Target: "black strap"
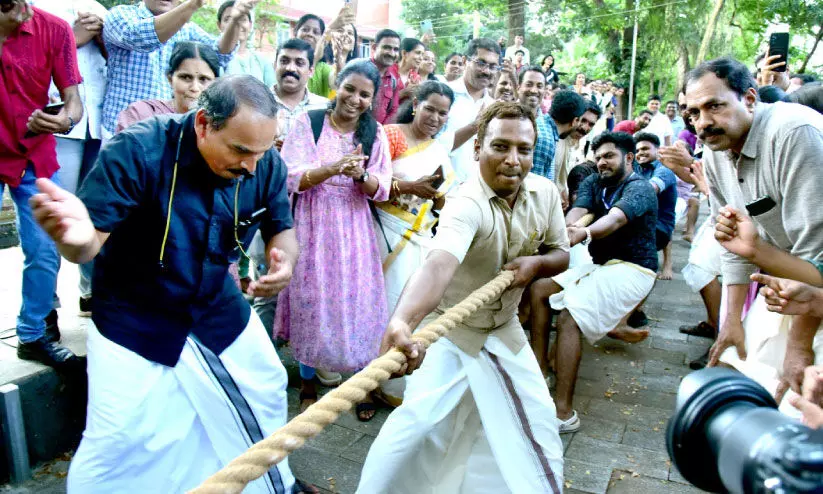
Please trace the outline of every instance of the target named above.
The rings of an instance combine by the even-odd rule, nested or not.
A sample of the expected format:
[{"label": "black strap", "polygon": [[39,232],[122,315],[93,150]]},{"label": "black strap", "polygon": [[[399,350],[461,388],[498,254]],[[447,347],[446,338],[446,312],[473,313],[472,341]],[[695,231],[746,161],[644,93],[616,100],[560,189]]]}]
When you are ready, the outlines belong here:
[{"label": "black strap", "polygon": [[[319,110],[311,110],[307,112],[309,117],[315,144],[318,142],[321,135],[326,113],[325,110],[317,109]],[[371,212],[377,223],[384,238],[389,254],[393,251],[384,229],[382,222],[373,201],[369,199],[367,199]],[[292,214],[294,218],[297,200],[299,194],[294,194],[292,200]]]}]

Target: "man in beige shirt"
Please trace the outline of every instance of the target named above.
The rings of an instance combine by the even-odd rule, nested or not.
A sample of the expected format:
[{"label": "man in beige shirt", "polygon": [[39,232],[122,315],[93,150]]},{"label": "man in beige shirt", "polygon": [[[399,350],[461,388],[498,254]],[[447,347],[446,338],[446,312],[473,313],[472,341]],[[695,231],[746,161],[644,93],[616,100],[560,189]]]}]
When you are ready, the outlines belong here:
[{"label": "man in beige shirt", "polygon": [[383,346],[405,348],[414,368],[422,356],[408,344],[412,328],[435,318],[506,269],[516,272],[513,286],[496,301],[486,304],[428,349],[423,367],[408,380],[403,404],[392,413],[368,454],[358,493],[481,492],[523,492],[560,493],[563,485],[562,448],[552,399],[517,318],[517,309],[524,287],[534,279],[558,274],[567,268],[569,246],[559,194],[551,181],[530,173],[537,128],[530,110],[521,104],[499,102],[490,106],[480,121],[474,151],[480,172],[449,197],[442,213],[432,252],[407,284],[389,324]]}]

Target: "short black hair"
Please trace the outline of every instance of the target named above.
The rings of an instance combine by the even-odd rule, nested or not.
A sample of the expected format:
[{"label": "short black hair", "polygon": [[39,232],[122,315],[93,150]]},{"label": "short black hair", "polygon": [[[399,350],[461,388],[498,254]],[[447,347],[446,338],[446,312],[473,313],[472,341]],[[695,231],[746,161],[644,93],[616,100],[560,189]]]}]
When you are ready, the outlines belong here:
[{"label": "short black hair", "polygon": [[806,106],[815,110],[819,113],[823,114],[823,86],[818,82],[814,82],[805,84],[787,96],[786,101],[797,103]]},{"label": "short black hair", "polygon": [[655,100],[658,101],[662,101],[660,96],[656,94],[653,94],[649,96],[647,100],[647,103]]},{"label": "short black hair", "polygon": [[414,38],[404,38],[401,42],[401,51],[410,52],[414,50],[419,46],[423,46],[424,50],[426,48],[423,42],[418,39]]},{"label": "short black hair", "polygon": [[299,18],[295,26],[294,32],[295,38],[299,31],[302,26],[309,21],[314,20],[318,21],[322,35],[325,31],[326,27],[323,19],[316,15],[312,14],[305,14]]},{"label": "short black hair", "polygon": [[218,78],[205,90],[201,94],[198,101],[198,106],[203,110],[213,129],[220,130],[226,125],[227,121],[237,113],[241,105],[247,106],[259,114],[272,119],[276,118],[278,106],[271,90],[263,83],[251,75],[233,75]]},{"label": "short black hair", "polygon": [[[221,23],[223,15],[227,9],[235,5],[235,0],[228,0],[223,2],[218,9],[217,14],[217,21],[218,25]],[[247,16],[250,22],[252,22],[251,11],[247,12]]]},{"label": "short black hair", "polygon": [[676,101],[672,100],[669,100],[665,102],[664,106],[668,106],[670,104],[674,105],[676,109],[677,107],[678,109],[678,104]]},{"label": "short black hair", "polygon": [[530,65],[520,70],[518,77],[518,84],[522,84],[525,74],[529,72],[536,72],[542,75],[545,83],[545,79],[546,75],[540,66],[536,65]]},{"label": "short black hair", "polygon": [[462,59],[464,55],[458,52],[453,52],[449,54],[444,61],[444,64],[448,64],[450,60],[456,56],[456,57],[460,57]]},{"label": "short black hair", "polygon": [[479,116],[477,126],[477,139],[482,146],[485,139],[488,125],[495,119],[502,119],[506,120],[510,119],[525,120],[530,121],[535,133],[535,142],[536,144],[538,133],[537,126],[534,114],[531,109],[521,103],[514,101],[497,101],[484,110]]},{"label": "short black hair", "polygon": [[524,51],[519,49],[515,51],[515,55],[519,54],[523,54],[525,57],[525,53]]},{"label": "short black hair", "polygon": [[567,180],[568,196],[571,198],[576,194],[581,183],[589,176],[597,173],[597,168],[589,163],[591,162],[587,162],[575,166],[568,172]]},{"label": "short black hair", "polygon": [[768,103],[774,103],[780,101],[786,101],[787,95],[782,89],[776,86],[770,85],[758,87],[758,95],[761,102]]},{"label": "short black hair", "polygon": [[622,152],[624,157],[629,153],[635,154],[635,144],[632,135],[625,132],[603,132],[592,141],[592,151],[596,152],[602,145],[610,143],[615,145]]},{"label": "short black hair", "polygon": [[478,49],[483,49],[495,53],[499,56],[501,52],[499,44],[489,38],[485,38],[484,37],[472,39],[469,43],[466,55],[469,57],[476,56]]},{"label": "short black hair", "polygon": [[175,44],[171,55],[169,59],[169,65],[167,71],[167,76],[171,77],[179,68],[184,61],[190,59],[199,59],[204,61],[212,71],[215,78],[220,77],[220,66],[218,56],[214,49],[207,45],[190,41],[180,41]]},{"label": "short black hair", "polygon": [[641,142],[648,142],[652,143],[655,147],[660,148],[660,141],[658,136],[652,133],[646,132],[636,133],[633,137],[635,146]]},{"label": "short black hair", "polygon": [[586,102],[586,108],[584,113],[589,112],[595,114],[597,119],[601,117],[603,112],[602,108],[595,102],[589,99]]},{"label": "short black hair", "polygon": [[803,84],[804,85],[813,82],[817,81],[817,77],[815,75],[811,74],[804,73],[802,74],[793,74],[792,73],[791,78],[797,78],[801,80]]},{"label": "short black hair", "polygon": [[737,97],[741,97],[750,89],[756,89],[757,85],[748,68],[740,62],[730,57],[724,57],[704,62],[690,72],[687,76],[685,85],[688,86],[691,82],[701,78],[708,73],[712,73],[717,77],[724,80],[727,86],[739,96]]},{"label": "short black hair", "polygon": [[[282,49],[289,49],[303,51],[305,52],[310,66],[314,66],[314,51],[309,43],[303,40],[296,38],[291,38],[277,48],[276,57],[278,57]],[[275,67],[277,63],[275,60]]]},{"label": "short black hair", "polygon": [[575,92],[570,90],[557,91],[552,100],[552,104],[549,113],[551,117],[556,123],[565,124],[571,123],[575,118],[579,118],[586,110],[587,107],[584,98]]},{"label": "short black hair", "polygon": [[389,29],[380,30],[375,36],[374,41],[374,45],[379,45],[381,41],[385,38],[396,38],[400,41],[401,37],[396,31]]},{"label": "short black hair", "polygon": [[644,109],[640,111],[637,116],[639,117],[640,115],[647,114],[651,117],[655,116],[654,115],[651,111],[647,109]]}]

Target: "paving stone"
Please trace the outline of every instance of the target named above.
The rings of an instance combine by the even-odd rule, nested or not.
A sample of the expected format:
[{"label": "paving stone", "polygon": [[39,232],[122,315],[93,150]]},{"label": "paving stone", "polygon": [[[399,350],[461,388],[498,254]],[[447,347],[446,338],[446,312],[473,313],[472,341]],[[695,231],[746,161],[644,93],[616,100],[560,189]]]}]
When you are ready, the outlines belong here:
[{"label": "paving stone", "polygon": [[607,494],[658,494],[662,493],[671,494],[693,494],[702,493],[703,491],[692,486],[666,480],[633,474],[627,471],[616,470],[613,474],[607,490]]},{"label": "paving stone", "polygon": [[684,358],[684,362],[677,364],[673,364],[669,362],[657,360],[648,360],[644,362],[643,372],[646,374],[659,375],[675,375],[679,377],[683,377],[691,371],[688,367],[685,366],[685,356]]},{"label": "paving stone", "polygon": [[669,471],[668,458],[659,452],[591,438],[585,436],[577,435],[565,454],[567,459],[577,460],[607,468],[616,468],[631,471],[661,479],[668,479]]},{"label": "paving stone", "polygon": [[342,452],[341,456],[345,458],[363,464],[368,452],[375,438],[371,436],[363,434],[361,437],[351,444]]},{"label": "paving stone", "polygon": [[597,439],[618,443],[622,441],[626,427],[626,423],[591,416],[587,416],[581,419],[581,429],[574,435],[582,435]]},{"label": "paving stone", "polygon": [[309,446],[304,446],[290,455],[289,464],[295,476],[301,480],[336,493],[354,493],[358,484],[362,465],[329,452]]},{"label": "paving stone", "polygon": [[331,424],[324,429],[319,435],[309,440],[306,445],[324,449],[332,453],[340,454],[364,436],[364,434],[345,427],[340,426],[335,424]]},{"label": "paving stone", "polygon": [[574,492],[597,493],[604,493],[611,478],[612,468],[572,459],[566,459],[564,463],[564,485],[568,494],[573,488]]},{"label": "paving stone", "polygon": [[631,404],[637,404],[664,409],[672,408],[676,398],[675,394],[679,385],[679,379],[669,376],[641,375],[637,376],[631,375],[622,376],[618,375],[611,375],[595,381],[584,379],[578,379],[575,393],[596,398],[601,398],[618,403]]},{"label": "paving stone", "polygon": [[638,447],[650,450],[660,451],[663,455],[667,454],[666,446],[665,433],[667,422],[660,424],[658,420],[658,424],[631,424],[627,425],[623,438],[621,442],[626,445]]},{"label": "paving stone", "polygon": [[656,424],[665,423],[671,415],[672,410],[645,406],[637,404],[621,404],[602,399],[592,398],[584,412],[585,415],[594,417],[640,425],[645,424]]}]

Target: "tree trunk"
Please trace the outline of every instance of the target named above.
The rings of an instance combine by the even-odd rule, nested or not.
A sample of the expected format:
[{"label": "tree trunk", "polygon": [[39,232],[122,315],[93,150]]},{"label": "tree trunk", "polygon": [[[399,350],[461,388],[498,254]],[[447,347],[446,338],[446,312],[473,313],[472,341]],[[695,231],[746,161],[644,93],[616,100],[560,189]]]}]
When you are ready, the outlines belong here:
[{"label": "tree trunk", "polygon": [[801,67],[799,68],[798,73],[804,73],[810,60],[812,57],[819,43],[823,37],[823,25],[819,29],[815,39],[815,41],[811,49],[805,58]]},{"label": "tree trunk", "polygon": [[507,19],[509,39],[509,42],[513,44],[515,36],[519,35],[523,37],[525,28],[525,12],[528,7],[528,4],[522,0],[508,0],[507,11],[508,14]]},{"label": "tree trunk", "polygon": [[688,46],[682,40],[678,45],[677,73],[676,92],[682,91],[686,76],[691,69],[689,58]]},{"label": "tree trunk", "polygon": [[699,50],[695,61],[695,65],[698,65],[704,61],[707,55],[708,51],[717,23],[720,14],[726,0],[715,0],[714,7],[707,21],[706,26]]}]

